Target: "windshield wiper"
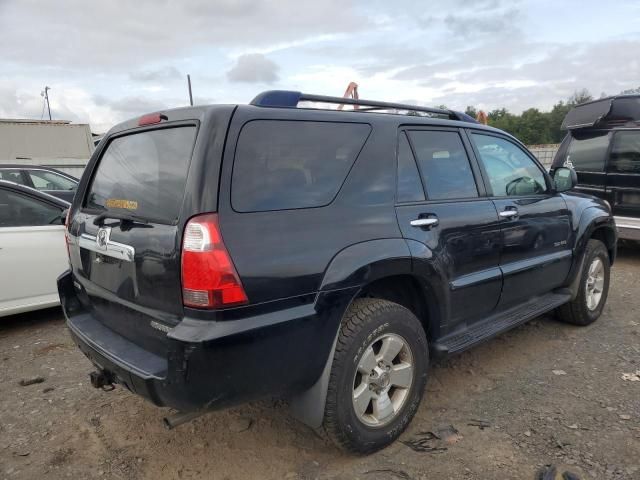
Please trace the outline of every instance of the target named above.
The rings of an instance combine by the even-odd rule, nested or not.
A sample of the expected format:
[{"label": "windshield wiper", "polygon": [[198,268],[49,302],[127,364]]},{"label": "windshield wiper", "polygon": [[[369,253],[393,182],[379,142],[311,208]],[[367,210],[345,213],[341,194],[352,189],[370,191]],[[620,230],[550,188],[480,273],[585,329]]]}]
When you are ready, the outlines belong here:
[{"label": "windshield wiper", "polygon": [[99,226],[104,224],[104,220],[108,219],[112,219],[142,224],[148,224],[149,222],[147,219],[137,215],[125,212],[103,212],[96,216],[93,221],[93,224]]}]

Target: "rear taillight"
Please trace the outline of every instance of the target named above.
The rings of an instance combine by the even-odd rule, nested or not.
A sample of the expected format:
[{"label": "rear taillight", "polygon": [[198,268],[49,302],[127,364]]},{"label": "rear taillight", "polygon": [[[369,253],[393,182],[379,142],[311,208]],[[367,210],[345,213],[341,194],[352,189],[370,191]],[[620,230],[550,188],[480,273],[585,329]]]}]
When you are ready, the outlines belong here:
[{"label": "rear taillight", "polygon": [[247,303],[248,300],[228,252],[222,240],[218,224],[217,214],[206,214],[191,218],[188,222],[183,233],[182,256],[182,276],[183,302],[185,306],[200,308],[217,308]]}]

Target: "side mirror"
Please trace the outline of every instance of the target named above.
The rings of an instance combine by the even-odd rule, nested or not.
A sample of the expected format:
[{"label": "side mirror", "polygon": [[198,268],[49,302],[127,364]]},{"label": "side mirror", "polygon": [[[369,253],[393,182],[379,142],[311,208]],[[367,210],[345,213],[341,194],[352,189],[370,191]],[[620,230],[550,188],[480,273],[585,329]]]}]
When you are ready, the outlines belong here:
[{"label": "side mirror", "polygon": [[570,190],[576,186],[578,182],[577,175],[574,169],[564,167],[558,167],[554,172],[553,178],[556,192],[564,192]]}]

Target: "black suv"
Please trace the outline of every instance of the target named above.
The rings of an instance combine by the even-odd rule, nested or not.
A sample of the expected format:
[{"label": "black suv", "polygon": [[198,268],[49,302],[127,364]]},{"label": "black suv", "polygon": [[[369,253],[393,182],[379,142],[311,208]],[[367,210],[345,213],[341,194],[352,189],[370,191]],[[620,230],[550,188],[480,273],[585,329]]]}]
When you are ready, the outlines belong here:
[{"label": "black suv", "polygon": [[605,200],[611,205],[620,239],[640,241],[640,95],[622,95],[602,99],[577,106],[568,113],[563,122],[563,126],[568,132],[553,160],[551,172],[560,167],[567,166],[576,170],[578,179],[576,190],[597,196]]},{"label": "black suv", "polygon": [[[67,223],[71,270],[59,277],[58,286],[69,328],[76,343],[98,369],[90,376],[96,388],[119,384],[159,405],[172,407],[181,412],[165,419],[170,428],[205,411],[265,396],[286,396],[296,417],[328,434],[338,445],[350,451],[371,452],[392,442],[404,429],[418,408],[427,380],[430,358],[455,354],[555,308],[563,320],[585,326],[598,318],[605,304],[616,247],[616,230],[609,208],[601,199],[563,192],[573,187],[576,172],[559,167],[553,180],[520,142],[504,132],[470,122],[453,111],[271,90],[260,95],[249,105],[223,105],[183,108],[148,115],[115,126],[95,152],[80,183]],[[347,111],[329,108],[345,102],[359,108]]]}]

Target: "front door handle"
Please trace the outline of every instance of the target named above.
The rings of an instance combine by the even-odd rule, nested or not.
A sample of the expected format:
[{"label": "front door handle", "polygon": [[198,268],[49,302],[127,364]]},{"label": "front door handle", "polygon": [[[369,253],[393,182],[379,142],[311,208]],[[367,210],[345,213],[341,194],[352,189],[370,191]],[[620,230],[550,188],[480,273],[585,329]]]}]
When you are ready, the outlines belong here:
[{"label": "front door handle", "polygon": [[518,211],[515,209],[508,209],[503,211],[499,212],[499,215],[501,218],[508,219],[514,218],[518,216]]},{"label": "front door handle", "polygon": [[411,226],[421,228],[430,228],[436,226],[439,222],[437,218],[430,217],[432,218],[421,218],[413,220],[410,223]]}]

